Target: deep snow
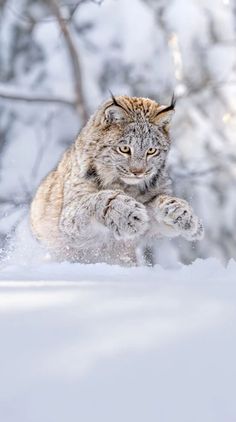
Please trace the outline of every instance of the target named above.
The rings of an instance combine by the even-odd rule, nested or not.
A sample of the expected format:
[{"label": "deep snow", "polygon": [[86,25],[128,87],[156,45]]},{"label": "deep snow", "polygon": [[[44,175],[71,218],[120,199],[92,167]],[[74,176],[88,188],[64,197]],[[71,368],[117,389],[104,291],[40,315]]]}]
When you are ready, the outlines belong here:
[{"label": "deep snow", "polygon": [[172,270],[165,270],[158,266],[154,268],[134,268],[130,269],[104,265],[50,264],[15,267],[9,265],[1,270],[0,293],[0,421],[7,422],[160,422],[236,422],[236,360],[236,263],[232,261],[225,270],[216,260],[210,259]]}]

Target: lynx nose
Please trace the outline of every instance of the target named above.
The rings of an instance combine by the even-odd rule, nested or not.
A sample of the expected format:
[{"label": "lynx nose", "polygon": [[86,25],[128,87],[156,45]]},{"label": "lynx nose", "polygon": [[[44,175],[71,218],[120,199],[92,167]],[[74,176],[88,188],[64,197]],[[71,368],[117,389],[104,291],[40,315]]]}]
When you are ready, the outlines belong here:
[{"label": "lynx nose", "polygon": [[130,168],[130,172],[135,176],[140,177],[144,175],[145,171],[143,168]]}]

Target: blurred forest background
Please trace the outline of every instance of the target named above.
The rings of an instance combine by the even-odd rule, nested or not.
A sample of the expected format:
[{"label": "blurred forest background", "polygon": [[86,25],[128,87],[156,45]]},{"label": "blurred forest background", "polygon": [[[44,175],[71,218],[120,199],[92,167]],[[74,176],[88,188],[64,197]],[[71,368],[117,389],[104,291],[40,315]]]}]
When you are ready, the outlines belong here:
[{"label": "blurred forest background", "polygon": [[226,262],[231,257],[236,258],[236,135],[236,3],[229,0],[68,0],[0,0],[0,248],[3,254],[18,225],[26,215],[32,197],[40,181],[55,165],[66,147],[73,141],[90,114],[109,94],[109,88],[113,93],[149,97],[164,104],[168,103],[174,91],[178,100],[172,127],[173,146],[169,162],[175,193],[189,200],[203,220],[206,228],[205,240],[195,244],[179,239],[165,244],[165,250],[187,264],[197,257],[217,256]]}]

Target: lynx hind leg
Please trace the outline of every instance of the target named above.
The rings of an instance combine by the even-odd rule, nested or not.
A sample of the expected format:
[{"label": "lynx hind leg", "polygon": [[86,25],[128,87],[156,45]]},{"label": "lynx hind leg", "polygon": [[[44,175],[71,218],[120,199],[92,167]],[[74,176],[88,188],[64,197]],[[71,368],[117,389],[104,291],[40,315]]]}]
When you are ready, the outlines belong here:
[{"label": "lynx hind leg", "polygon": [[199,240],[203,238],[204,232],[203,225],[201,221],[194,213],[192,208],[187,201],[179,198],[172,197],[165,195],[161,195],[163,196],[157,198],[155,210],[156,219],[161,223],[161,222],[168,226],[172,228],[180,235],[191,241],[195,240]]}]

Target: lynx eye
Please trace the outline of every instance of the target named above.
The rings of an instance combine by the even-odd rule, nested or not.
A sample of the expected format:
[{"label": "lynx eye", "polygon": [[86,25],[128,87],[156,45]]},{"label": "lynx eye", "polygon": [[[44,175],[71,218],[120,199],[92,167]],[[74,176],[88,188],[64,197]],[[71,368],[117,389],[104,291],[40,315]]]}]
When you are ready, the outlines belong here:
[{"label": "lynx eye", "polygon": [[157,151],[157,149],[155,148],[150,148],[147,150],[147,154],[150,155],[154,155]]},{"label": "lynx eye", "polygon": [[131,152],[131,150],[129,146],[125,145],[124,146],[118,147],[118,151],[125,154],[130,154]]}]

